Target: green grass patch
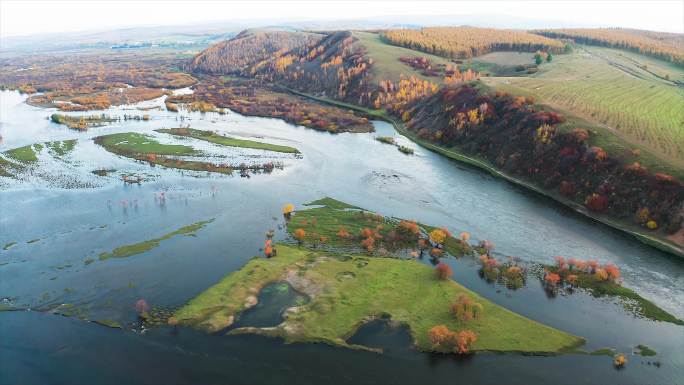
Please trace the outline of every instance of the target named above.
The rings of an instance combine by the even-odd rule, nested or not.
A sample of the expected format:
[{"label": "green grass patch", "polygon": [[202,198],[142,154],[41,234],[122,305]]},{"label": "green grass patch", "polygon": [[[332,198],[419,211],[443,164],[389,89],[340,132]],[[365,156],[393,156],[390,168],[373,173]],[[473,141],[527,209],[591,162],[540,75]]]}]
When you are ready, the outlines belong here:
[{"label": "green grass patch", "polygon": [[637,354],[641,355],[642,356],[654,356],[658,353],[654,350],[645,345],[641,344],[640,344],[636,346]]},{"label": "green grass patch", "polygon": [[603,355],[611,357],[613,357],[615,353],[615,349],[611,348],[601,348],[588,353],[591,355]]},{"label": "green grass patch", "polygon": [[59,156],[63,156],[69,153],[74,150],[76,143],[76,139],[59,141],[47,142],[45,144],[46,146],[53,155]]},{"label": "green grass patch", "polygon": [[172,232],[166,234],[158,238],[152,239],[137,243],[118,247],[111,252],[104,252],[99,255],[99,260],[105,260],[111,258],[124,258],[146,252],[154,248],[159,246],[162,241],[166,240],[178,235],[194,235],[199,230],[214,220],[215,219],[209,219],[211,220],[202,221],[186,226]]},{"label": "green grass patch", "polygon": [[117,133],[97,137],[94,139],[96,143],[102,146],[108,151],[120,155],[131,157],[135,155],[147,154],[164,155],[197,155],[198,152],[189,146],[183,145],[177,145],[161,144],[151,136],[143,134],[130,132],[124,133]]},{"label": "green grass patch", "polygon": [[[432,268],[414,261],[391,258],[372,258],[356,255],[339,258],[333,255],[287,245],[277,244],[278,256],[270,259],[253,258],[240,270],[230,274],[194,299],[176,313],[176,317],[184,324],[215,332],[229,326],[239,312],[251,306],[248,299],[269,283],[284,280],[311,297],[311,301],[299,307],[298,311],[289,313],[285,322],[275,329],[248,329],[243,331],[282,336],[287,342],[322,342],[348,347],[346,341],[363,324],[372,319],[389,315],[393,321],[409,326],[415,345],[422,350],[429,351],[435,350],[428,340],[428,330],[436,325],[445,325],[452,330],[468,329],[477,332],[478,338],[473,347],[474,351],[489,351],[541,353],[555,353],[583,344],[582,339],[525,318],[491,302],[451,280],[437,280]],[[459,321],[451,314],[450,307],[460,293],[466,295],[482,305],[483,311],[481,318],[465,323]]]},{"label": "green grass patch", "polygon": [[189,128],[173,128],[169,129],[160,129],[154,130],[157,132],[186,137],[190,137],[195,139],[202,140],[221,145],[235,147],[258,149],[286,153],[300,153],[297,149],[292,147],[273,144],[249,140],[238,139],[217,134],[211,131],[198,130]]},{"label": "green grass patch", "polygon": [[[403,249],[418,249],[418,238],[425,238],[422,234],[432,231],[434,227],[424,225],[416,223],[417,228],[422,229],[419,235],[409,233],[400,226],[402,219],[388,217],[362,209],[334,199],[328,197],[307,203],[304,206],[316,205],[321,207],[309,208],[305,210],[298,210],[287,222],[287,231],[294,236],[299,229],[304,230],[305,234],[301,242],[314,247],[323,246],[338,247],[360,251],[364,249],[361,243],[366,237],[361,235],[364,229],[371,230],[373,234],[374,242],[373,252],[383,254],[382,249],[386,251],[395,251]],[[455,256],[459,256],[471,251],[469,246],[452,237],[448,237],[443,246],[448,253]],[[349,235],[340,237],[341,228]]]},{"label": "green grass patch", "polygon": [[5,151],[4,154],[11,158],[21,162],[34,162],[38,160],[34,148],[35,145],[27,145],[21,147]]},{"label": "green grass patch", "polygon": [[361,210],[361,208],[346,203],[329,197],[325,197],[320,199],[309,202],[304,204],[304,206],[326,206],[329,208],[337,210],[354,209]]},{"label": "green grass patch", "polygon": [[111,328],[120,329],[122,329],[122,325],[118,322],[112,320],[106,319],[102,320],[97,320],[93,321],[94,323]]},{"label": "green grass patch", "polygon": [[137,158],[138,159],[147,161],[154,164],[170,168],[181,169],[183,170],[213,172],[223,174],[232,174],[234,170],[232,166],[225,166],[215,165],[209,162],[184,160],[162,157],[158,157],[153,160]]},{"label": "green grass patch", "polygon": [[367,50],[367,56],[373,60],[372,71],[372,81],[376,84],[383,80],[390,80],[394,82],[398,82],[403,74],[406,77],[415,76],[420,79],[427,80],[437,83],[443,83],[442,77],[429,77],[422,74],[421,71],[415,69],[399,60],[402,57],[425,57],[431,61],[433,65],[442,64],[450,64],[449,60],[441,57],[405,48],[387,44],[381,40],[379,34],[367,32],[354,31],[353,36],[359,39],[359,41]]}]

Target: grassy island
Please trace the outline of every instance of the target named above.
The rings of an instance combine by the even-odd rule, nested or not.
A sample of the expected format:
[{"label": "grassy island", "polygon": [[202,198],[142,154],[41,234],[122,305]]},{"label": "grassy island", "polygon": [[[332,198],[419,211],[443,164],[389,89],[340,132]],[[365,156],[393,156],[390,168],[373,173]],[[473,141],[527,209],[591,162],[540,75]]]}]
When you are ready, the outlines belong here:
[{"label": "grassy island", "polygon": [[[424,234],[428,232],[434,248],[444,248],[449,254],[458,255],[471,251],[466,243],[456,239],[443,229],[420,225],[415,222],[381,216],[330,198],[324,198],[307,204],[310,208],[290,213],[287,229],[301,245],[277,244],[271,258],[253,258],[243,268],[228,275],[177,311],[175,317],[181,324],[212,332],[220,331],[232,325],[241,312],[255,306],[260,289],[276,282],[286,282],[310,299],[308,303],[288,309],[283,323],[272,328],[234,328],[230,333],[253,333],[281,337],[290,342],[320,342],[353,348],[346,342],[361,325],[383,316],[409,327],[415,346],[424,351],[452,351],[451,347],[434,343],[433,330],[439,324],[455,332],[466,329],[478,336],[469,351],[519,352],[541,354],[553,354],[581,345],[584,340],[521,316],[491,302],[443,275],[436,274],[434,269],[411,258],[398,258],[399,252],[414,248],[413,257],[418,256],[416,249],[427,249],[427,242]],[[453,307],[459,301],[468,303],[479,309],[476,317],[460,317]]]},{"label": "grassy island", "polygon": [[217,164],[205,161],[181,159],[176,156],[199,156],[203,153],[190,146],[162,144],[149,135],[131,132],[99,136],[94,139],[95,143],[101,145],[108,151],[118,155],[149,163],[149,164],[184,170],[211,172],[225,174],[231,174],[236,170],[240,171],[241,175],[246,175],[249,171],[256,172],[270,172],[275,168],[283,168],[281,163],[268,162],[261,164],[248,165],[243,163],[239,165]]},{"label": "grassy island", "polygon": [[297,149],[292,147],[272,144],[249,140],[239,139],[220,135],[215,132],[188,128],[171,128],[169,129],[160,129],[154,130],[157,132],[186,137],[202,140],[221,145],[235,147],[258,149],[286,153],[300,153]]},{"label": "grassy island", "polygon": [[48,149],[49,154],[55,157],[61,157],[70,153],[75,147],[77,141],[73,139],[69,140],[39,143],[36,143],[4,151],[0,153],[0,176],[16,178],[18,174],[25,170],[26,166],[38,161],[38,153],[42,152],[44,149]]},{"label": "grassy island", "polygon": [[99,260],[105,260],[111,258],[124,258],[143,253],[159,246],[162,241],[167,240],[178,235],[193,236],[198,231],[213,221],[215,219],[208,219],[210,220],[201,221],[182,227],[174,231],[156,238],[132,244],[121,246],[116,248],[110,252],[104,252],[99,255]]},{"label": "grassy island", "polygon": [[[546,275],[547,286],[549,281],[548,277],[552,274],[558,276],[558,281],[550,285],[560,287],[564,285],[571,287],[577,287],[586,290],[596,297],[614,297],[619,299],[625,309],[637,316],[656,321],[668,322],[684,326],[684,322],[629,288],[622,286],[619,282],[619,269],[615,266],[610,264],[594,268],[581,266],[585,262],[569,260],[572,262],[562,264],[558,266],[547,265],[543,267],[550,273]],[[617,275],[618,279],[612,279],[612,273]]]},{"label": "grassy island", "polygon": [[[478,338],[471,349],[479,351],[554,353],[580,345],[582,339],[520,316],[483,298],[452,280],[439,280],[430,267],[411,260],[392,258],[371,258],[361,255],[341,255],[281,244],[277,246],[278,256],[269,259],[254,258],[241,269],[229,275],[191,301],[174,315],[183,324],[214,332],[230,326],[239,313],[255,304],[255,297],[264,286],[277,281],[285,281],[310,298],[309,303],[288,310],[284,322],[275,328],[241,328],[232,332],[249,332],[282,337],[289,342],[321,342],[347,347],[346,341],[363,323],[388,314],[393,320],[409,327],[415,344],[419,349],[427,351],[435,350],[428,337],[429,331],[434,325],[445,325],[454,331],[466,327],[478,333]],[[451,303],[462,293],[483,306],[482,316],[465,324],[454,317],[450,310]]]}]

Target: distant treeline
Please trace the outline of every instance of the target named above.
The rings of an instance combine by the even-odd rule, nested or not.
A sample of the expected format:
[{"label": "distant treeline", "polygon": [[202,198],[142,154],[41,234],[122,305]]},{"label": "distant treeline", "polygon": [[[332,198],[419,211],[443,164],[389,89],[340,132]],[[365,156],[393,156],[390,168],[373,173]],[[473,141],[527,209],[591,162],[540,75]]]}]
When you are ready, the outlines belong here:
[{"label": "distant treeline", "polygon": [[412,29],[398,29],[381,32],[382,39],[392,44],[449,58],[469,58],[495,51],[524,51],[528,52],[547,51],[558,53],[563,51],[564,45],[561,41],[522,31],[486,28],[464,27],[433,27],[435,28]]},{"label": "distant treeline", "polygon": [[684,35],[680,34],[617,28],[607,28],[605,29],[552,29],[532,31],[534,33],[551,38],[564,39],[571,39],[578,43],[584,44],[604,46],[628,50],[668,61],[675,64],[684,66]]}]

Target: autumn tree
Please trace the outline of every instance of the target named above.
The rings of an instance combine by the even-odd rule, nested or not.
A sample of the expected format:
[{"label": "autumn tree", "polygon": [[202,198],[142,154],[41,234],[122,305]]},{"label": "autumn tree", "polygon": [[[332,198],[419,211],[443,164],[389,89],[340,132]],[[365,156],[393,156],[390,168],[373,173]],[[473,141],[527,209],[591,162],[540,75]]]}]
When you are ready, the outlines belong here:
[{"label": "autumn tree", "polygon": [[291,213],[295,210],[295,206],[292,204],[288,204],[284,206],[282,210],[284,216],[288,218],[290,217]]},{"label": "autumn tree", "polygon": [[306,231],[304,229],[300,228],[299,228],[295,230],[293,234],[294,237],[298,242],[301,245],[305,239],[306,235]]},{"label": "autumn tree", "polygon": [[435,271],[437,278],[441,280],[447,280],[452,274],[453,273],[451,268],[448,264],[441,262],[436,265]]},{"label": "autumn tree", "polygon": [[343,227],[341,226],[339,229],[338,233],[337,231],[337,236],[341,239],[348,239],[350,236],[349,232]]},{"label": "autumn tree", "polygon": [[474,319],[478,319],[482,315],[483,308],[481,304],[474,301],[468,296],[464,294],[460,294],[455,302],[452,306],[451,310],[454,315],[458,320],[462,322],[466,322],[470,321]]},{"label": "autumn tree", "polygon": [[467,354],[470,350],[473,343],[477,341],[477,337],[476,333],[470,330],[463,330],[458,332],[456,340],[456,348],[458,354]]},{"label": "autumn tree", "polygon": [[444,325],[439,325],[431,328],[428,333],[428,337],[431,343],[435,348],[444,346],[448,342],[452,332]]},{"label": "autumn tree", "polygon": [[429,234],[430,241],[438,247],[442,245],[446,239],[447,235],[445,231],[442,229],[433,229]]},{"label": "autumn tree", "polygon": [[547,273],[544,278],[545,281],[549,287],[553,287],[555,288],[558,283],[559,283],[561,279],[560,275],[555,273],[547,272]]}]

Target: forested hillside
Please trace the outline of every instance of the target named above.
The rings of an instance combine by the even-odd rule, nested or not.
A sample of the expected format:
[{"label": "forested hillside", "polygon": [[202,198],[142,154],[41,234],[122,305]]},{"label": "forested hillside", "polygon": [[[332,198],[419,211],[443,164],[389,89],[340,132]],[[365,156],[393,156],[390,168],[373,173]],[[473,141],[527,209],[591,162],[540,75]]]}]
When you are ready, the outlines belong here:
[{"label": "forested hillside", "polygon": [[669,235],[680,230],[682,221],[682,203],[684,199],[684,184],[672,176],[652,171],[638,163],[625,164],[618,156],[592,144],[595,134],[585,129],[566,127],[564,115],[534,107],[533,99],[498,92],[488,95],[469,85],[444,88],[434,95],[409,105],[403,115],[405,125],[421,139],[486,160],[500,169],[555,194],[559,194],[597,214],[606,214],[632,224],[653,230],[662,229]]},{"label": "forested hillside", "polygon": [[434,28],[412,29],[397,29],[382,32],[381,36],[389,43],[441,56],[452,58],[469,58],[485,54],[494,51],[524,51],[528,52],[543,51],[560,52],[564,49],[564,45],[561,41],[521,31],[485,28],[465,27],[436,27]]},{"label": "forested hillside", "polygon": [[195,57],[190,66],[192,71],[214,74],[230,74],[239,73],[248,67],[269,59],[273,57],[277,57],[292,49],[319,41],[324,35],[298,32],[272,31],[243,31],[236,37],[211,46]]}]

